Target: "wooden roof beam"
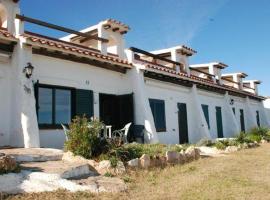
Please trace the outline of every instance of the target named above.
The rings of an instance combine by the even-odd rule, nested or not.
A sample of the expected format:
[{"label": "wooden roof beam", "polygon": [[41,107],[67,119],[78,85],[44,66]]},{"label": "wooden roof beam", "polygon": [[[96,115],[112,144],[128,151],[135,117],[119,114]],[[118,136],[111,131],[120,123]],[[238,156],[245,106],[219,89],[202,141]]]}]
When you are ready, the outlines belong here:
[{"label": "wooden roof beam", "polygon": [[16,17],[16,18],[22,20],[20,21],[25,21],[31,23],[41,26],[42,26],[53,29],[68,33],[77,35],[83,37],[100,41],[106,43],[107,43],[110,41],[104,38],[101,38],[97,36],[93,36],[86,33],[84,33],[60,26],[46,22],[32,18],[17,14]]}]

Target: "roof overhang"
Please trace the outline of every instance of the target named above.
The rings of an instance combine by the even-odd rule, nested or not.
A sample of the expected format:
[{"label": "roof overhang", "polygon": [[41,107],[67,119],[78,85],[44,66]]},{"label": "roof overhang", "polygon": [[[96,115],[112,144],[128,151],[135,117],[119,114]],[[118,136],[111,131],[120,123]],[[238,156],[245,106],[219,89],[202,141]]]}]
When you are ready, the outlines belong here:
[{"label": "roof overhang", "polygon": [[150,52],[157,55],[165,56],[168,55],[168,57],[171,53],[171,51],[175,50],[179,53],[183,54],[184,55],[191,56],[197,53],[197,51],[196,51],[191,48],[184,45],[180,45],[180,46],[171,47],[171,48],[156,50]]},{"label": "roof overhang", "polygon": [[248,75],[247,74],[242,72],[237,72],[239,73],[234,73],[224,74],[220,75],[223,77],[228,78],[232,77],[236,75],[241,78],[246,78]]}]

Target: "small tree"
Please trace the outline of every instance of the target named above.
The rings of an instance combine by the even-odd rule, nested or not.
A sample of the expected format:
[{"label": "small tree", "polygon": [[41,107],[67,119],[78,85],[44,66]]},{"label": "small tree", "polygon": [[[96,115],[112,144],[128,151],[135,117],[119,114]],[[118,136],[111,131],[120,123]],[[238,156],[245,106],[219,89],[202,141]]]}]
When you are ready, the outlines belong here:
[{"label": "small tree", "polygon": [[68,133],[67,134],[69,139],[65,143],[65,149],[72,152],[76,155],[79,155],[84,157],[88,159],[91,158],[95,157],[99,155],[103,152],[107,151],[108,146],[106,140],[100,138],[99,135],[102,131],[103,125],[98,119],[92,119],[89,121],[84,115],[82,118],[77,116],[72,121],[69,127],[70,129]]}]

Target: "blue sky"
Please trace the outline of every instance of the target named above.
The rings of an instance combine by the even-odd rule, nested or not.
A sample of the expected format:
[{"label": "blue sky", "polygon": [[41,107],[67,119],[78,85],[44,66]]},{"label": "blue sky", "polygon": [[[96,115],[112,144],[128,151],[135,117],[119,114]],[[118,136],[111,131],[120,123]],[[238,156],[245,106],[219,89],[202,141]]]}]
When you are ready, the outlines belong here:
[{"label": "blue sky", "polygon": [[[191,59],[191,64],[215,61],[222,61],[230,66],[224,72],[245,72],[249,74],[249,79],[259,79],[264,82],[260,87],[260,94],[270,96],[270,80],[268,77],[270,73],[270,27],[269,23],[270,17],[270,0],[138,0],[134,1],[130,0],[67,0],[63,1],[49,0],[21,0],[21,10],[22,14],[78,30],[85,28],[107,18],[113,18],[122,21],[130,26],[131,30],[126,36],[127,47],[134,46],[147,50],[152,50],[165,48],[182,44],[188,45],[199,52]],[[36,32],[56,37],[66,35],[63,33],[49,30],[35,26],[27,25],[27,29]]]}]

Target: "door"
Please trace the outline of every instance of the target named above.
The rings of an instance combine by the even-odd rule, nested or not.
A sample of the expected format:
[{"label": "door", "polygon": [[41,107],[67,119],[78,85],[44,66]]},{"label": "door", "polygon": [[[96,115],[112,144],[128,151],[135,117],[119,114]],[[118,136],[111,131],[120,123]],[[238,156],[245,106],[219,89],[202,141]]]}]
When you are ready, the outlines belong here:
[{"label": "door", "polygon": [[217,128],[217,132],[218,138],[222,138],[224,137],[223,133],[223,129],[222,114],[222,108],[220,107],[216,107],[216,118]]},{"label": "door", "polygon": [[135,121],[134,120],[134,113],[133,98],[133,94],[119,95],[104,94],[100,94],[99,96],[100,110],[100,118],[102,122],[103,122],[107,125],[112,125],[112,129],[114,130],[123,128],[127,123]]},{"label": "door", "polygon": [[117,117],[116,113],[117,114],[116,96],[115,95],[105,94],[99,94],[99,98],[100,116],[100,120],[107,125],[112,125],[112,128],[116,128]]},{"label": "door", "polygon": [[242,109],[240,109],[240,119],[241,131],[244,132],[245,132],[245,123],[244,114],[244,110]]},{"label": "door", "polygon": [[179,133],[179,143],[182,144],[189,143],[188,134],[188,127],[187,112],[187,108],[185,103],[179,103],[177,104],[178,110],[178,117]]},{"label": "door", "polygon": [[118,106],[118,126],[119,128],[123,128],[126,124],[134,121],[134,109],[133,98],[133,94],[127,94],[123,95],[119,95],[117,96]]}]

